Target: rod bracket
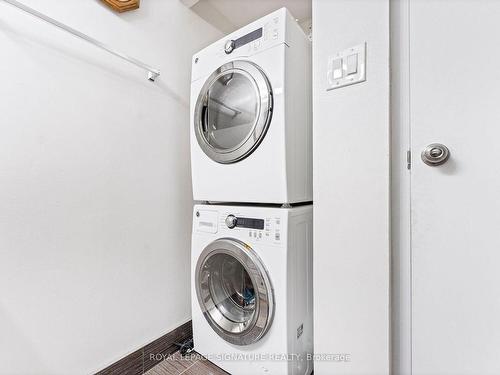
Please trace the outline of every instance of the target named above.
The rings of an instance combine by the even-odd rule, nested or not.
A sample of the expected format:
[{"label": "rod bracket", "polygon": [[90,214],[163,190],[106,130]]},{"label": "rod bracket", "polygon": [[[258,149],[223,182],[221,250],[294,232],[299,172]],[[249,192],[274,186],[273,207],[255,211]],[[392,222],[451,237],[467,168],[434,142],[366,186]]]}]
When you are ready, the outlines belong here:
[{"label": "rod bracket", "polygon": [[148,71],[148,80],[152,82],[156,82],[154,81],[159,77],[160,73],[159,71]]}]

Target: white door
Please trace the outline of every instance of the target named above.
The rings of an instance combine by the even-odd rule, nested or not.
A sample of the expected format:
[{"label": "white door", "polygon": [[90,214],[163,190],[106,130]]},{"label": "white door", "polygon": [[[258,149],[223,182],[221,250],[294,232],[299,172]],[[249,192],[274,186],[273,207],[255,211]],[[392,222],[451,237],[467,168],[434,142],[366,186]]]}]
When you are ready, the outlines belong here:
[{"label": "white door", "polygon": [[[411,176],[412,232],[412,363],[413,375],[428,374],[500,374],[500,1],[481,1],[457,0],[451,1],[410,1],[410,109],[412,162]],[[431,143],[440,143],[450,148],[450,159],[442,166],[429,166],[422,162],[420,153]],[[439,156],[439,148],[432,151]]]}]

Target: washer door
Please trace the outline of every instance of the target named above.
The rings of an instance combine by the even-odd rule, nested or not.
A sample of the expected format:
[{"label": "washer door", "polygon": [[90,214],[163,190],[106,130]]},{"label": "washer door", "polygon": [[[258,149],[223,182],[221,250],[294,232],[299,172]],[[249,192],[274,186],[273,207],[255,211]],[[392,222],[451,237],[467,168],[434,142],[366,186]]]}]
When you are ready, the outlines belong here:
[{"label": "washer door", "polygon": [[271,325],[274,313],[274,300],[273,291],[269,277],[261,261],[253,250],[244,243],[234,239],[224,238],[213,242],[206,247],[198,260],[195,273],[195,279],[198,302],[207,321],[217,334],[225,340],[235,345],[248,345],[257,341],[265,335]]},{"label": "washer door", "polygon": [[252,153],[263,139],[270,124],[272,111],[272,91],[268,80],[263,71],[256,65],[248,61],[238,60],[223,65],[210,76],[203,87],[197,100],[194,116],[194,124],[197,141],[204,152],[214,161],[226,164],[236,162],[243,159]]}]

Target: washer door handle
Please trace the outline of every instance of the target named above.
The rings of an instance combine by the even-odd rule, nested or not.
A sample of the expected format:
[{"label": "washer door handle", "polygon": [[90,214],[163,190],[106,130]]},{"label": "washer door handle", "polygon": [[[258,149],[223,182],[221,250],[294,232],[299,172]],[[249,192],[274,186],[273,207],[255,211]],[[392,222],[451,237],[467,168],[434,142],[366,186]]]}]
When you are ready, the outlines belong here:
[{"label": "washer door handle", "polygon": [[450,152],[448,148],[444,145],[439,143],[430,144],[422,151],[421,156],[422,161],[427,165],[432,166],[438,166],[446,163],[450,156]]}]

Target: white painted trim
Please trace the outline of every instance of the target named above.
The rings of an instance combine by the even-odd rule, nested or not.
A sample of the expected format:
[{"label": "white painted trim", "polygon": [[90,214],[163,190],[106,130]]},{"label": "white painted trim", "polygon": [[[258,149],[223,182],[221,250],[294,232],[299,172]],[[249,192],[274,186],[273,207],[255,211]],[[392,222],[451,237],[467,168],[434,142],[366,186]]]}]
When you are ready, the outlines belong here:
[{"label": "white painted trim", "polygon": [[[390,1],[349,1],[345,2],[313,0],[313,32],[314,184],[314,273],[315,327],[314,348],[316,353],[346,353],[350,355],[350,362],[315,361],[315,372],[319,374],[339,374],[348,375],[371,374],[389,375],[391,366],[390,321],[390,151]],[[327,82],[326,78],[329,56],[345,49],[366,42],[367,81],[332,91],[326,91]]]},{"label": "white painted trim", "polygon": [[411,212],[410,192],[411,171],[407,169],[407,152],[410,148],[410,73],[409,14],[409,0],[391,0],[391,127],[392,139],[391,192],[392,268],[391,272],[392,304],[392,330],[391,334],[392,356],[392,373],[399,375],[410,375],[412,370],[411,319]]}]

